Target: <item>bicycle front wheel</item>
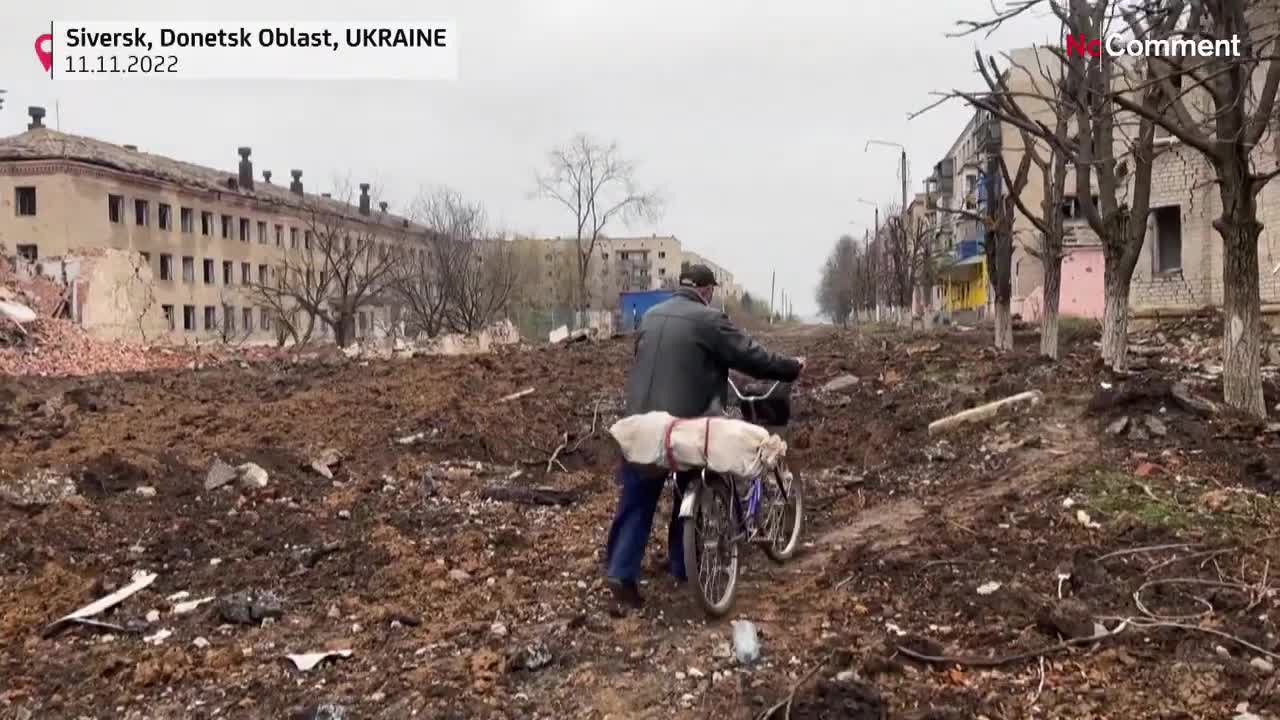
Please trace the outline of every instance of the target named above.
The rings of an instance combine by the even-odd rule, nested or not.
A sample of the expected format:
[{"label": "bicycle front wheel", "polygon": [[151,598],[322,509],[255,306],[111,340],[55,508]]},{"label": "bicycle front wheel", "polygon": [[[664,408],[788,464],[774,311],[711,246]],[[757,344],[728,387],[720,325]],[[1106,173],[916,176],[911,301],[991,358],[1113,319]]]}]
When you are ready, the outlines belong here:
[{"label": "bicycle front wheel", "polygon": [[696,480],[691,514],[683,519],[683,549],[686,571],[689,575],[688,589],[706,613],[713,617],[721,617],[728,613],[734,601],[738,576],[738,545],[736,539],[735,505],[729,485],[721,479]]},{"label": "bicycle front wheel", "polygon": [[767,556],[775,562],[780,563],[790,560],[794,556],[799,545],[802,531],[804,506],[803,487],[800,476],[791,472],[782,465],[772,471],[764,481],[762,508],[764,515],[765,544],[763,548]]}]

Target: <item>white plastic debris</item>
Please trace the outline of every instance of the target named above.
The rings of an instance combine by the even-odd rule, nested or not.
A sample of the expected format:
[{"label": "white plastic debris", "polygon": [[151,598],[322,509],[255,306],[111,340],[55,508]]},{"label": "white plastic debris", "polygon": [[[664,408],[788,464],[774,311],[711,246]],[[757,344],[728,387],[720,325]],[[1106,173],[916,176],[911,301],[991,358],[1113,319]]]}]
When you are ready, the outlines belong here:
[{"label": "white plastic debris", "polygon": [[1076,511],[1076,519],[1080,524],[1089,529],[1097,529],[1102,528],[1100,524],[1092,520],[1089,514],[1085,510],[1081,509]]},{"label": "white plastic debris", "polygon": [[1076,502],[1073,498],[1067,497],[1062,502],[1063,507],[1067,509],[1073,508]]},{"label": "white plastic debris", "polygon": [[172,630],[165,628],[163,628],[151,635],[143,638],[145,643],[156,645],[164,644],[162,643],[173,634]]},{"label": "white plastic debris", "polygon": [[299,671],[305,672],[312,669],[325,660],[331,658],[347,658],[352,655],[352,651],[348,649],[344,650],[287,655],[286,658],[292,662]]},{"label": "white plastic debris", "polygon": [[35,312],[27,306],[16,303],[5,301],[0,301],[0,314],[1,314],[19,324],[24,324],[34,321],[37,317]]},{"label": "white plastic debris", "polygon": [[184,614],[192,611],[204,604],[213,601],[215,598],[211,596],[195,600],[175,603],[172,610],[174,615]]},{"label": "white plastic debris", "polygon": [[63,623],[92,617],[118,604],[129,597],[152,584],[157,578],[157,574],[144,571],[139,571],[134,574],[130,584],[55,621],[54,625],[59,625]]},{"label": "white plastic debris", "polygon": [[761,652],[756,626],[751,621],[741,620],[732,620],[734,651],[735,657],[740,664],[749,665],[759,659]]},{"label": "white plastic debris", "polygon": [[980,586],[976,589],[977,594],[983,596],[987,596],[992,594],[1001,588],[1001,583],[993,581],[990,581]]}]

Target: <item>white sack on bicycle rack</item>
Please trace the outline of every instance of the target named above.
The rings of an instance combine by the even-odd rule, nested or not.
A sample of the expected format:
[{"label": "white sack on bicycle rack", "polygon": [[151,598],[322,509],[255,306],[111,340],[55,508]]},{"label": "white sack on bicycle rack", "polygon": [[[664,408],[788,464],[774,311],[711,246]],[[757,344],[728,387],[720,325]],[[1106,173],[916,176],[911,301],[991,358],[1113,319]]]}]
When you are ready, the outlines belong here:
[{"label": "white sack on bicycle rack", "polygon": [[664,441],[669,425],[676,423],[671,432],[672,453],[680,470],[705,467],[715,472],[731,474],[744,478],[753,478],[776,465],[785,454],[787,447],[785,441],[763,428],[741,420],[720,417],[679,420],[666,412],[651,412],[622,418],[610,427],[610,431],[627,461],[636,464],[668,467]]}]

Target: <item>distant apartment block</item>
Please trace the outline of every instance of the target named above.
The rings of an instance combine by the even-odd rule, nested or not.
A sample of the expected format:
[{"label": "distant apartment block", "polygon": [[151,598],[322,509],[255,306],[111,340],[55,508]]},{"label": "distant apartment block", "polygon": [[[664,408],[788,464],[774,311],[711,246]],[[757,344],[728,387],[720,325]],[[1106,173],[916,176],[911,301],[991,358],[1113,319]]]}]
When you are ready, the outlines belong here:
[{"label": "distant apartment block", "polygon": [[[361,234],[379,245],[380,252],[421,252],[412,239],[423,237],[403,218],[370,209],[369,185],[362,185],[358,205],[304,192],[300,170],[294,170],[289,185],[274,184],[269,170],[254,178],[250,148],[241,148],[238,172],[221,171],[94,139],[57,132],[42,125],[43,110],[34,107],[28,131],[0,140],[0,239],[9,254],[28,264],[89,249],[102,248],[135,252],[149,272],[154,296],[173,339],[227,337],[267,341],[275,337],[273,312],[254,304],[246,288],[276,282],[286,255],[313,252],[311,224],[316,208],[335,213],[370,231]],[[361,340],[387,324],[387,307],[362,310],[353,321],[352,336]]]}]

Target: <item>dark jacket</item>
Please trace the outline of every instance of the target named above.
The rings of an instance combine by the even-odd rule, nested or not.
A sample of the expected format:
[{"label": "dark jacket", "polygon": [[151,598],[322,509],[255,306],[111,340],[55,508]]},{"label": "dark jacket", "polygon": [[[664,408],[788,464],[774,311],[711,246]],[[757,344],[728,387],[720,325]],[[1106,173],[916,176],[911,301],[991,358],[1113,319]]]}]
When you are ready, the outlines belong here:
[{"label": "dark jacket", "polygon": [[759,379],[793,381],[799,376],[801,368],[797,360],[769,352],[733,324],[725,314],[704,304],[693,291],[681,289],[672,298],[653,307],[644,314],[636,341],[635,361],[627,382],[627,413],[633,414],[662,410],[677,417],[697,417],[718,413],[726,406],[728,373],[731,369]]}]

